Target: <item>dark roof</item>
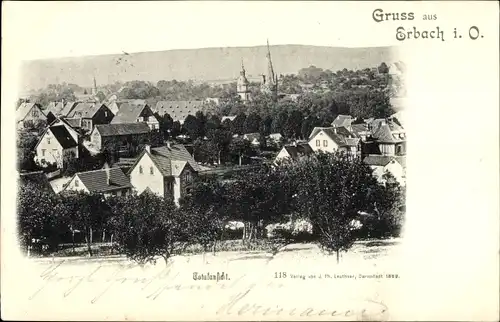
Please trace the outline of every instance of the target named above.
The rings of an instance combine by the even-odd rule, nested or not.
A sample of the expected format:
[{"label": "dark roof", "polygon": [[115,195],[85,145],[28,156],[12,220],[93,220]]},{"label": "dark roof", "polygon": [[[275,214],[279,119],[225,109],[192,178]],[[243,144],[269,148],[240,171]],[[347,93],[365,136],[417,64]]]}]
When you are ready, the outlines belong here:
[{"label": "dark roof", "polygon": [[337,144],[340,146],[357,146],[359,139],[355,137],[356,136],[344,127],[315,127],[312,132],[309,138],[310,139],[316,136],[319,132],[323,131],[327,135]]},{"label": "dark roof", "polygon": [[78,145],[73,138],[64,125],[58,125],[50,127],[50,130],[56,139],[64,149],[70,148],[74,147]]},{"label": "dark roof", "polygon": [[78,103],[73,109],[67,116],[73,118],[79,117],[86,118],[92,118],[97,112],[104,104],[94,103]]},{"label": "dark roof", "polygon": [[147,124],[142,122],[140,123],[133,123],[111,124],[107,124],[95,125],[95,130],[99,131],[101,136],[116,136],[127,135],[142,134],[149,133],[150,130]]},{"label": "dark roof", "polygon": [[339,127],[343,126],[347,127],[351,126],[351,124],[353,120],[351,116],[349,115],[338,115],[332,123],[331,125],[334,127]]},{"label": "dark roof", "polygon": [[126,123],[131,123],[136,122],[142,111],[147,107],[150,107],[146,104],[138,104],[124,103],[121,104],[117,113],[113,119],[112,118],[111,124]]},{"label": "dark roof", "polygon": [[[80,172],[75,174],[81,181],[86,188],[91,192],[104,192],[119,189],[128,188],[132,188],[129,178],[125,174],[120,168],[110,168],[104,169],[84,172]],[[108,184],[107,177],[107,171],[109,171],[110,181]]]},{"label": "dark roof", "polygon": [[292,159],[295,159],[302,156],[308,155],[313,153],[313,151],[309,144],[305,143],[301,143],[303,144],[292,145],[288,145],[284,146],[284,148],[288,153]]},{"label": "dark roof", "polygon": [[364,163],[373,166],[385,166],[388,164],[393,160],[399,163],[399,160],[395,158],[397,157],[392,156],[380,155],[370,155],[366,157],[363,160]]},{"label": "dark roof", "polygon": [[81,118],[64,118],[64,119],[68,125],[69,125],[73,128],[80,128],[81,126]]},{"label": "dark roof", "polygon": [[154,112],[158,113],[161,117],[165,114],[169,114],[174,121],[184,121],[187,116],[191,115],[195,116],[196,112],[202,111],[204,105],[204,101],[159,101],[155,107]]}]

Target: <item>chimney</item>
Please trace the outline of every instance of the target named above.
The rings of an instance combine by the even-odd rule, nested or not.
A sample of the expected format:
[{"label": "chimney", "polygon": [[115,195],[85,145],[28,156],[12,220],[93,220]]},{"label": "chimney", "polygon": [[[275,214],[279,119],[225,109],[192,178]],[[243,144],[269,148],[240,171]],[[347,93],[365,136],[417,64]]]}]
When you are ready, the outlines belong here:
[{"label": "chimney", "polygon": [[149,145],[145,145],[145,148],[146,152],[151,153],[151,146]]},{"label": "chimney", "polygon": [[108,186],[111,185],[110,171],[109,167],[107,167],[105,168],[106,176],[106,182]]}]

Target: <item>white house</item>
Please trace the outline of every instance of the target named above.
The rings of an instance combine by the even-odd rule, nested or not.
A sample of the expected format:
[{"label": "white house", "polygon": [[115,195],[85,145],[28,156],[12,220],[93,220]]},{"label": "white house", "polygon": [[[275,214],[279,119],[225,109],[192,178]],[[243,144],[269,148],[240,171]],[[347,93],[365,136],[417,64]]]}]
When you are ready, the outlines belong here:
[{"label": "white house", "polygon": [[376,178],[381,182],[385,182],[383,175],[388,172],[393,175],[396,180],[402,185],[405,185],[405,157],[398,157],[383,155],[369,155],[363,159],[363,162],[368,165],[373,169],[373,173]]},{"label": "white house", "polygon": [[277,143],[281,142],[279,141],[284,137],[279,133],[272,133],[269,135],[269,139],[274,142]]},{"label": "white house", "polygon": [[280,151],[276,157],[275,159],[275,163],[287,159],[293,160],[297,160],[309,155],[313,153],[313,151],[311,147],[308,143],[303,143],[301,144],[289,145],[285,145]]},{"label": "white house", "polygon": [[259,145],[260,143],[260,133],[247,133],[249,134],[244,134],[243,139],[248,141],[253,145]]},{"label": "white house", "polygon": [[66,125],[54,125],[56,126],[51,126],[46,129],[41,138],[35,147],[36,154],[35,157],[35,162],[42,165],[47,164],[56,164],[58,168],[62,168],[65,156],[73,156],[74,158],[78,158],[78,139],[75,140],[71,133],[67,130]]},{"label": "white house", "polygon": [[34,103],[23,103],[16,109],[16,121],[18,129],[23,129],[31,126],[35,124],[36,122],[41,120],[44,121],[46,120],[46,116],[41,109],[41,105]]},{"label": "white house", "polygon": [[309,144],[314,152],[318,151],[327,152],[333,153],[337,151],[343,151],[350,152],[355,154],[358,150],[359,138],[356,138],[353,133],[349,131],[344,127],[315,127],[311,133],[309,137]]},{"label": "white house", "polygon": [[113,195],[116,196],[121,196],[128,195],[131,191],[132,186],[131,186],[129,178],[124,174],[121,168],[115,167],[117,168],[106,168],[98,170],[82,172],[76,173],[71,179],[62,191],[83,191],[89,193],[98,193],[102,194],[106,197]]},{"label": "white house", "polygon": [[201,169],[190,154],[183,145],[172,145],[168,144],[167,146],[152,148],[146,145],[145,149],[139,156],[128,172],[134,190],[139,194],[148,191],[160,196],[173,198],[174,201],[178,206],[180,198],[188,192],[194,176],[198,173]]}]

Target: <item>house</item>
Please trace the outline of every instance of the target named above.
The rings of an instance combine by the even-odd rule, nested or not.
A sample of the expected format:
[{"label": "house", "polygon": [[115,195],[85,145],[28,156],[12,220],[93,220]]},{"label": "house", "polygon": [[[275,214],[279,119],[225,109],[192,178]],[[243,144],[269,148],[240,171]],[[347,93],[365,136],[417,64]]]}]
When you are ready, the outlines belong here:
[{"label": "house", "polygon": [[79,142],[80,133],[72,126],[70,122],[66,121],[68,120],[62,117],[57,117],[49,124],[49,128],[50,127],[61,125],[65,127],[72,137],[76,142]]},{"label": "house", "polygon": [[147,191],[163,197],[173,198],[174,202],[178,205],[179,199],[189,192],[189,188],[194,176],[201,170],[200,166],[196,163],[191,155],[183,145],[173,145],[167,144],[167,146],[153,148],[146,146],[144,150],[139,156],[134,164],[128,172],[132,185],[135,191],[140,194]]},{"label": "house", "polygon": [[146,123],[129,123],[127,124],[100,124],[96,125],[90,135],[90,143],[95,149],[100,150],[109,142],[115,142],[122,145],[128,150],[133,141],[137,142],[145,138],[149,135],[150,129]]},{"label": "house", "polygon": [[116,167],[117,168],[108,168],[97,170],[75,173],[66,186],[62,191],[83,191],[89,193],[97,193],[102,194],[106,197],[111,196],[124,196],[130,194],[132,190],[130,180],[120,168]]},{"label": "house", "polygon": [[63,101],[59,102],[50,102],[48,106],[45,108],[45,112],[46,116],[50,111],[54,116],[58,116],[61,115],[61,111],[64,109],[64,105],[65,106]]},{"label": "house", "polygon": [[225,120],[228,120],[232,122],[236,117],[236,115],[232,115],[234,116],[223,116],[221,119],[221,123],[224,123]]},{"label": "house", "polygon": [[364,158],[363,162],[368,165],[373,169],[373,173],[381,183],[385,182],[384,174],[388,172],[393,175],[397,182],[398,182],[402,185],[405,185],[405,167],[406,169],[405,157],[396,157],[384,155],[369,155]]},{"label": "house", "polygon": [[358,153],[358,147],[360,139],[358,138],[351,132],[344,127],[315,127],[309,137],[308,143],[315,152],[318,151],[328,152],[332,153],[338,151],[345,151],[354,154]]},{"label": "house", "polygon": [[366,143],[374,145],[382,155],[402,155],[406,154],[406,134],[403,128],[393,120],[389,119],[374,119],[369,125],[371,134]]},{"label": "house", "polygon": [[248,141],[253,145],[259,145],[260,143],[260,133],[247,133],[249,134],[244,134],[243,139]]},{"label": "house", "polygon": [[16,118],[17,128],[22,129],[32,127],[36,122],[41,121],[46,121],[46,116],[41,109],[40,104],[36,103],[22,103],[16,111]]},{"label": "house", "polygon": [[281,160],[289,159],[292,160],[298,160],[303,158],[314,153],[313,149],[311,147],[308,143],[300,143],[302,144],[285,145],[278,154],[275,159],[275,163]]},{"label": "house", "polygon": [[63,116],[68,116],[69,114],[78,103],[76,102],[66,102],[64,105],[63,109],[58,113]]},{"label": "house", "polygon": [[150,107],[146,104],[142,104],[134,105],[136,104],[123,103],[119,108],[118,113],[114,117],[111,122],[111,124],[119,124],[128,123],[143,122],[147,124],[151,130],[159,130],[159,122],[153,114],[153,112]]},{"label": "house", "polygon": [[161,116],[168,114],[170,115],[174,122],[178,120],[182,125],[185,119],[189,114],[195,116],[198,111],[202,111],[204,106],[205,101],[159,101],[155,107],[154,112]]},{"label": "house", "polygon": [[114,117],[114,115],[111,111],[105,104],[83,103],[78,103],[67,116],[68,118],[75,119],[80,119],[81,121],[80,127],[84,130],[89,132],[93,130],[94,125],[103,124],[109,124]]},{"label": "house", "polygon": [[78,158],[78,142],[72,135],[65,125],[54,125],[56,126],[51,126],[46,129],[35,147],[36,154],[35,155],[35,162],[41,165],[52,164],[56,164],[58,168],[63,168],[64,159],[68,157]]},{"label": "house", "polygon": [[269,135],[269,139],[273,142],[275,143],[279,143],[283,138],[283,136],[279,133],[273,133]]},{"label": "house", "polygon": [[332,127],[344,127],[349,130],[351,131],[351,125],[353,120],[352,116],[348,115],[338,115],[335,119],[331,124]]},{"label": "house", "polygon": [[220,99],[218,98],[209,97],[205,99],[205,102],[208,103],[213,103],[218,106],[220,103]]},{"label": "house", "polygon": [[358,124],[352,124],[351,126],[351,130],[353,134],[360,138],[361,142],[365,142],[367,139],[371,134],[370,128],[369,127],[367,123],[360,123]]}]

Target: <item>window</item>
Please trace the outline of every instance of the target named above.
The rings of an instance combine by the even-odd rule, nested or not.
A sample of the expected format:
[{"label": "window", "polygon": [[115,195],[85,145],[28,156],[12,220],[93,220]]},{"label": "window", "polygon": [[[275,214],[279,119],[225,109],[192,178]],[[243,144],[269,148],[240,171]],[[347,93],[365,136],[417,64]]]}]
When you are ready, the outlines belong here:
[{"label": "window", "polygon": [[45,156],[45,151],[47,150],[43,149],[41,150],[42,152],[42,156]]},{"label": "window", "polygon": [[396,152],[397,154],[401,154],[402,152],[402,146],[400,145],[399,144],[396,148]]},{"label": "window", "polygon": [[34,117],[38,117],[39,116],[38,111],[35,107],[32,111],[32,116]]},{"label": "window", "polygon": [[320,144],[320,140],[316,140],[316,145],[317,147],[322,146]]},{"label": "window", "polygon": [[150,174],[153,175],[154,173],[153,167],[150,167]]},{"label": "window", "polygon": [[186,172],[184,176],[184,180],[186,183],[190,183],[192,181],[192,177],[190,172]]},{"label": "window", "polygon": [[58,154],[58,150],[56,149],[52,149],[52,153],[53,155],[57,155]]},{"label": "window", "polygon": [[47,144],[51,144],[51,139],[49,138],[47,138]]},{"label": "window", "polygon": [[143,174],[143,167],[141,166],[139,166],[139,173],[142,174]]},{"label": "window", "polygon": [[74,185],[76,186],[74,187],[79,187],[79,183],[78,179],[75,179]]},{"label": "window", "polygon": [[328,146],[328,141],[327,140],[323,140],[323,146],[326,147]]}]

